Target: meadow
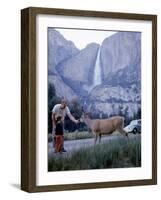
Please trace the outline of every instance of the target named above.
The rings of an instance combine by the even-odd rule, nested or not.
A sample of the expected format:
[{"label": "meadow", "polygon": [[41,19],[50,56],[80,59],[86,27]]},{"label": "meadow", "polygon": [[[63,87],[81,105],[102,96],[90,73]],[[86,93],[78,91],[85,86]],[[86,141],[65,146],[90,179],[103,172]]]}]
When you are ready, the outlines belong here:
[{"label": "meadow", "polygon": [[139,137],[135,137],[130,139],[124,138],[125,137],[121,138],[120,137],[117,139],[111,140],[105,143],[101,143],[94,146],[83,148],[80,149],[69,153],[56,155],[54,156],[49,157],[48,162],[48,171],[56,171],[75,170],[96,169],[118,168],[140,167],[141,165],[141,138]]}]

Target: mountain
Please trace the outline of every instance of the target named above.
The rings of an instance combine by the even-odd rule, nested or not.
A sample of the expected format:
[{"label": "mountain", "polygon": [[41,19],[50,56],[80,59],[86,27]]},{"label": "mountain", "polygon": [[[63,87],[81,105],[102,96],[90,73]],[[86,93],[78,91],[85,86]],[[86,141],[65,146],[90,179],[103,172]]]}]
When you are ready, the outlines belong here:
[{"label": "mountain", "polygon": [[88,45],[77,54],[78,55],[73,56],[64,62],[63,62],[56,66],[56,69],[59,74],[62,78],[64,82],[72,88],[76,93],[80,95],[86,95],[93,82],[93,80],[94,68],[98,50],[99,49],[99,45],[95,43],[92,43]]},{"label": "mountain", "polygon": [[[135,116],[141,108],[141,34],[137,32],[119,32],[105,39],[100,46],[99,44],[93,43],[88,44],[84,49],[78,50],[72,42],[65,39],[58,31],[51,29],[49,33],[49,83],[53,84],[56,90],[56,94],[69,100],[76,98],[81,99],[87,111],[98,114],[101,113],[107,116],[116,115],[127,115],[131,118]],[[101,81],[100,77],[96,77],[96,74],[101,74]]]},{"label": "mountain", "polygon": [[87,112],[94,113],[101,113],[109,116],[114,115],[125,115],[131,117],[136,116],[138,112],[141,108],[141,34],[132,32],[118,32],[104,40],[100,48],[100,63],[102,83],[94,88],[89,92],[88,96],[85,101]]},{"label": "mountain", "polygon": [[100,55],[101,59],[102,77],[104,83],[112,85],[123,85],[132,84],[135,82],[139,83],[141,80],[141,33],[131,32],[119,32],[109,37],[104,40],[101,46],[101,51]]},{"label": "mountain", "polygon": [[48,78],[48,80],[49,84],[53,85],[55,89],[56,93],[56,95],[64,99],[64,98],[68,100],[69,101],[74,100],[72,99],[77,99],[78,97],[78,96],[69,86],[65,84],[59,75],[50,75]]},{"label": "mountain", "polygon": [[77,48],[76,47],[73,42],[65,39],[61,33],[56,30],[52,28],[48,28],[48,68],[49,74],[53,74],[56,73],[55,69],[56,65],[57,65],[63,61],[64,61],[75,55],[79,53],[79,49]]}]

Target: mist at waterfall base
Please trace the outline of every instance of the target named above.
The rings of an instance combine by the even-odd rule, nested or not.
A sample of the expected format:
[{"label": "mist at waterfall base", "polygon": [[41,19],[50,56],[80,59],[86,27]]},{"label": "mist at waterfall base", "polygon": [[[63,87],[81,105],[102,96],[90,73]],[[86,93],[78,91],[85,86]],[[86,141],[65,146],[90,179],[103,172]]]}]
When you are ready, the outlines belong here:
[{"label": "mist at waterfall base", "polygon": [[[104,38],[100,44],[95,41],[86,45],[83,49],[78,49],[75,44],[74,41],[66,39],[58,29],[50,28],[48,31],[48,83],[50,90],[54,90],[54,95],[56,96],[55,101],[51,102],[50,99],[55,97],[50,95],[49,103],[51,106],[49,113],[51,112],[51,108],[63,98],[67,99],[69,103],[69,107],[73,115],[79,118],[82,112],[82,107],[93,118],[106,118],[117,115],[124,116],[126,125],[133,119],[141,119],[141,41],[141,33],[133,32],[120,32],[114,33],[109,36]],[[97,37],[98,31],[89,31],[89,34],[95,34],[95,38]],[[108,36],[110,31],[106,31]],[[72,36],[72,29],[71,34]]]}]

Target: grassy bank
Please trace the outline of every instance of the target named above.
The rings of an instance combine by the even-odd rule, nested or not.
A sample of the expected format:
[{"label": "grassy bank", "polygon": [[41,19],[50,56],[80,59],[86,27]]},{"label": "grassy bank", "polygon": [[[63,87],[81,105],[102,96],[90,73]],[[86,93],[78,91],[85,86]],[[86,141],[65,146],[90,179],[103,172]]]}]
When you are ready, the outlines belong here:
[{"label": "grassy bank", "polygon": [[80,149],[72,153],[65,154],[52,157],[49,158],[48,165],[48,170],[51,171],[73,170],[94,169],[115,168],[136,167],[142,166],[141,165],[141,144],[140,137],[128,140],[125,138],[121,138],[107,142],[108,143],[101,144],[83,149]]},{"label": "grassy bank", "polygon": [[[84,131],[80,131],[82,132],[74,132],[64,133],[64,140],[72,140],[83,139],[90,138],[94,138],[94,136],[92,132]],[[48,142],[52,142],[52,134],[48,134]],[[116,132],[115,132],[111,135],[120,135],[120,133]],[[104,136],[103,134],[102,137]]]},{"label": "grassy bank", "polygon": [[[82,132],[78,132],[64,133],[64,140],[73,140],[82,139],[91,138],[95,136],[90,132],[84,131],[83,131]],[[52,135],[50,134],[48,134],[48,142],[52,142]]]},{"label": "grassy bank", "polygon": [[95,137],[94,136],[90,131],[90,133],[86,131],[82,131],[84,132],[79,132],[65,133],[64,136],[64,140],[72,140],[83,139]]}]

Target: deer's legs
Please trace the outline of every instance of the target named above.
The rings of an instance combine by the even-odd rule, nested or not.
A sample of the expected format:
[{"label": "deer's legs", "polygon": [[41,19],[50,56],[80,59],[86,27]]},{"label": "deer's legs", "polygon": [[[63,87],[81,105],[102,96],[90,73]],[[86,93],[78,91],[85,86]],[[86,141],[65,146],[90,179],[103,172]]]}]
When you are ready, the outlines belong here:
[{"label": "deer's legs", "polygon": [[101,141],[101,136],[103,135],[99,134],[99,144]]},{"label": "deer's legs", "polygon": [[118,128],[120,129],[117,129],[122,135],[127,137],[128,139],[128,133],[122,128]]},{"label": "deer's legs", "polygon": [[96,133],[95,136],[94,144],[96,144],[98,136]]}]

